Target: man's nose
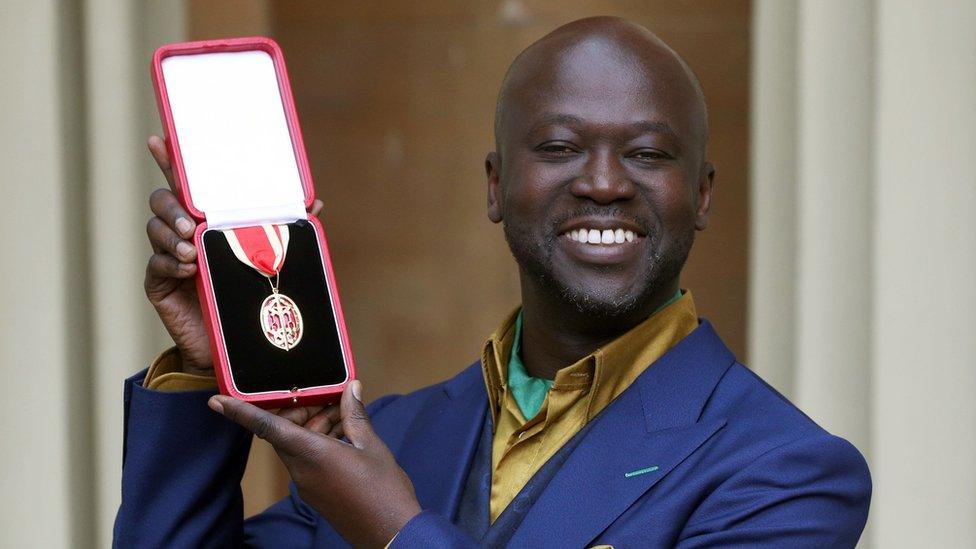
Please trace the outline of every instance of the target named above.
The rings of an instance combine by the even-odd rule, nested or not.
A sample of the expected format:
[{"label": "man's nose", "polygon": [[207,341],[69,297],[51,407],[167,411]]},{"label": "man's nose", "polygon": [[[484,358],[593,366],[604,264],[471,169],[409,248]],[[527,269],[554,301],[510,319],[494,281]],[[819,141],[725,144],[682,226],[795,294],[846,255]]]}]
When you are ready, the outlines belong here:
[{"label": "man's nose", "polygon": [[615,153],[592,153],[585,166],[583,173],[572,182],[571,193],[580,198],[587,198],[599,204],[609,204],[621,200],[629,200],[633,198],[635,193],[635,188],[619,158]]}]

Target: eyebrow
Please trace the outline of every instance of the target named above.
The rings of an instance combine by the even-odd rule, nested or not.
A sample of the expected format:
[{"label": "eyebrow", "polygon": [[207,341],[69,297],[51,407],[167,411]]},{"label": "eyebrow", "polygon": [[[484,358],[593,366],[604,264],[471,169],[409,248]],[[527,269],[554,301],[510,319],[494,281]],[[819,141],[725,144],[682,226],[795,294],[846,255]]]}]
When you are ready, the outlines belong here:
[{"label": "eyebrow", "polygon": [[[536,123],[532,126],[531,131],[536,131],[545,126],[555,125],[570,126],[581,126],[586,123],[583,119],[573,115],[558,113],[544,113]],[[670,125],[662,121],[640,121],[629,124],[629,129],[636,133],[656,133],[663,134],[673,137],[677,137],[676,133]]]}]

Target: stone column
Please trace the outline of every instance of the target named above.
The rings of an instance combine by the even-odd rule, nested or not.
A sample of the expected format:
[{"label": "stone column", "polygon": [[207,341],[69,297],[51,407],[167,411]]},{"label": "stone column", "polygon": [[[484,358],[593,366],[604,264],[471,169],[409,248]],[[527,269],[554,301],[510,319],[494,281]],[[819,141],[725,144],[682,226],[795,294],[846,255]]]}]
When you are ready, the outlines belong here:
[{"label": "stone column", "polygon": [[872,208],[873,36],[873,2],[869,0],[814,0],[801,2],[799,14],[798,81],[797,257],[795,342],[796,346],[795,403],[831,432],[847,438],[865,453],[869,445],[869,409],[871,293],[870,252]]},{"label": "stone column", "polygon": [[752,251],[750,281],[750,366],[829,429],[852,440],[860,449],[867,451],[869,415],[870,241],[872,169],[873,74],[872,3],[868,0],[823,2],[760,0],[754,6],[754,29],[752,125]]},{"label": "stone column", "polygon": [[794,390],[795,265],[796,261],[796,150],[797,115],[796,24],[798,6],[796,0],[756,0],[753,9],[752,98],[750,107],[751,131],[751,201],[749,299],[748,360],[750,367],[781,392],[790,397]]},{"label": "stone column", "polygon": [[976,4],[969,0],[920,2],[909,0],[888,0],[877,3],[877,118],[875,134],[876,160],[875,165],[874,282],[872,459],[875,492],[871,518],[878,547],[976,547],[976,327],[976,44]]}]

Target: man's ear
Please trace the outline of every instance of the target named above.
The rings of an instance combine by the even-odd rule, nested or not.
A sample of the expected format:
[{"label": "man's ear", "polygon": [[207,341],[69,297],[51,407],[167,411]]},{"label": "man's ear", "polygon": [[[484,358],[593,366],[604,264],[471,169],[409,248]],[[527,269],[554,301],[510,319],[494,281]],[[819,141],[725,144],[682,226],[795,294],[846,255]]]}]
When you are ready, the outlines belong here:
[{"label": "man's ear", "polygon": [[697,207],[695,227],[699,232],[707,229],[709,218],[711,201],[714,188],[714,182],[715,170],[713,165],[709,162],[705,162],[700,173],[697,188]]},{"label": "man's ear", "polygon": [[489,219],[494,223],[498,223],[502,221],[502,210],[500,200],[502,194],[500,186],[500,158],[497,152],[493,151],[487,154],[485,165],[487,180],[487,211]]}]

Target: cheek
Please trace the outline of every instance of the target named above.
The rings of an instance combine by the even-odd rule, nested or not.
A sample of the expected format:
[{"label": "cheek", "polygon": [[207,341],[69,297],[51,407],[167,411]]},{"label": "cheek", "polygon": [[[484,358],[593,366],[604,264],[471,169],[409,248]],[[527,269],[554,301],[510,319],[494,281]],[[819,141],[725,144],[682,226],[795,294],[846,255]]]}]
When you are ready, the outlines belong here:
[{"label": "cheek", "polygon": [[669,194],[663,201],[661,210],[662,214],[662,219],[667,227],[678,229],[692,227],[694,226],[696,215],[695,201],[684,192],[678,191]]},{"label": "cheek", "polygon": [[531,167],[521,170],[517,173],[510,174],[506,181],[503,208],[503,215],[506,223],[515,223],[524,226],[546,221],[551,208],[559,193],[558,172],[550,167],[533,165]]},{"label": "cheek", "polygon": [[695,198],[689,193],[687,184],[682,180],[675,178],[666,178],[663,173],[661,178],[647,182],[644,186],[643,197],[647,205],[648,220],[651,224],[651,231],[656,232],[658,237],[651,239],[666,246],[671,242],[685,238],[689,232],[694,231],[697,216],[695,205]]}]

